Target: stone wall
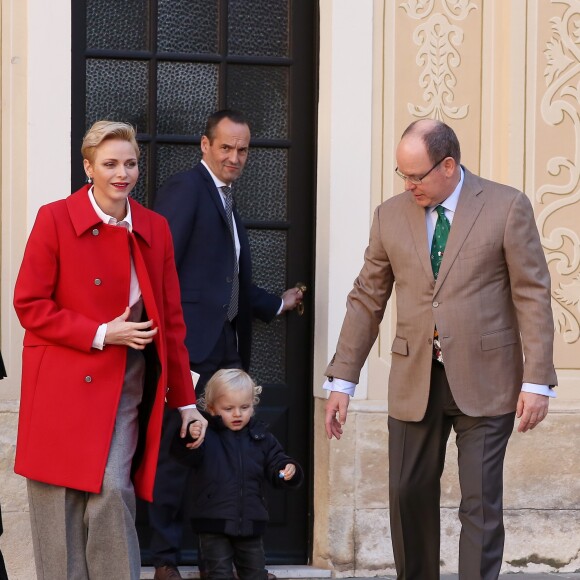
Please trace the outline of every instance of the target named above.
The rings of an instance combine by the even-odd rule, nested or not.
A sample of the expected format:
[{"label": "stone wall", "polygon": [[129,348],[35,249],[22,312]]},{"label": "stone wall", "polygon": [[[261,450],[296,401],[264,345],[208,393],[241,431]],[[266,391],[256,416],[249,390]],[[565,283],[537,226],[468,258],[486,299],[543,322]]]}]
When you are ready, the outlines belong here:
[{"label": "stone wall", "polygon": [[18,412],[18,406],[16,402],[6,401],[0,401],[0,501],[2,508],[2,517],[4,533],[0,539],[0,544],[10,580],[31,580],[35,578],[35,574],[33,556],[25,479],[13,473]]},{"label": "stone wall", "polygon": [[[348,166],[351,146],[371,139],[371,189],[355,188],[341,207],[335,209],[331,175],[324,182],[319,172],[317,238],[325,236],[330,242],[317,248],[317,307],[314,378],[315,410],[314,564],[331,568],[337,576],[379,576],[393,571],[388,519],[387,387],[395,325],[394,296],[388,305],[378,339],[363,370],[342,440],[329,442],[324,433],[324,394],[320,388],[327,363],[333,353],[345,310],[344,276],[352,272],[351,285],[362,264],[364,246],[353,259],[352,247],[360,239],[363,226],[367,236],[374,207],[403,189],[394,172],[394,149],[406,125],[419,118],[437,118],[450,124],[459,136],[463,163],[473,172],[524,191],[532,203],[552,279],[555,361],[559,383],[548,418],[530,434],[514,433],[508,448],[505,471],[505,523],[507,532],[503,571],[574,571],[580,569],[580,446],[577,442],[580,411],[580,61],[577,38],[580,7],[575,0],[473,0],[373,1],[373,67],[372,130],[370,136],[352,126],[348,145],[332,138],[349,110],[319,128],[319,152]],[[442,483],[442,571],[457,571],[459,493],[456,463],[456,446],[451,436]],[[331,58],[335,44],[356,44],[356,31],[347,26],[327,41],[321,35],[321,70],[332,69],[335,74],[347,74],[351,63]],[[321,0],[321,22],[354,18],[359,3]],[[366,224],[350,217],[348,209],[371,199],[371,209]],[[321,119],[332,105],[325,77],[321,76]],[[344,254],[336,238],[349,240],[351,254]],[[353,117],[365,105],[352,100]]]},{"label": "stone wall", "polygon": [[[388,436],[386,407],[352,400],[344,434],[340,441],[329,442],[322,427],[316,428],[315,449],[315,488],[314,565],[332,569],[337,577],[371,577],[394,573],[394,561],[390,541],[388,491]],[[578,420],[576,414],[555,411],[538,428],[525,434],[514,433],[509,443],[505,466],[505,513],[506,541],[502,572],[574,572],[580,570],[580,479],[577,474],[580,463],[580,446],[577,442]],[[446,465],[442,479],[441,522],[441,573],[456,573],[458,562],[459,520],[457,516],[460,496],[458,487],[456,446],[452,435],[448,443]],[[325,400],[317,399],[315,413],[317,426],[323,425]]]}]

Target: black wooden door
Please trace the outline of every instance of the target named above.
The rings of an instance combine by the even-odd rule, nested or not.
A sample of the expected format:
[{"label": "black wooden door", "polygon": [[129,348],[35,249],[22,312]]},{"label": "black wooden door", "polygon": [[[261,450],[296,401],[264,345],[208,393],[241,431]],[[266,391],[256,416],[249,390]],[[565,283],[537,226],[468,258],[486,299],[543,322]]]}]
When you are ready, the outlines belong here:
[{"label": "black wooden door", "polygon": [[[297,492],[272,492],[269,501],[271,521],[265,540],[268,563],[306,563],[310,552],[310,529],[312,430],[311,399],[314,211],[315,203],[315,142],[317,1],[301,0],[72,0],[73,27],[72,52],[72,187],[81,186],[84,176],[79,149],[85,129],[98,119],[125,120],[137,127],[141,155],[141,176],[133,196],[146,205],[152,205],[157,188],[173,173],[191,167],[200,157],[199,143],[207,115],[225,106],[242,110],[250,120],[252,129],[251,153],[245,172],[236,185],[236,200],[250,237],[256,283],[277,294],[299,281],[308,286],[303,317],[295,313],[278,318],[269,325],[255,322],[251,374],[265,387],[259,410],[289,453],[302,463],[308,483]],[[148,563],[149,534],[146,509],[140,504],[138,522],[144,563]],[[187,530],[183,545],[184,563],[195,563],[196,556],[191,534]]]}]

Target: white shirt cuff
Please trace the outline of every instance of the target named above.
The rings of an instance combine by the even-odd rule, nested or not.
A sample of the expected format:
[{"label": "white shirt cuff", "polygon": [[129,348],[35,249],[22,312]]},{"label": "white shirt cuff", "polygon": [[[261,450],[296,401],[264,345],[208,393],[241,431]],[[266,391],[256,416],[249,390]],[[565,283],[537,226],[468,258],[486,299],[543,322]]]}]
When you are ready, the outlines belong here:
[{"label": "white shirt cuff", "polygon": [[107,329],[107,323],[101,324],[98,328],[93,341],[92,347],[99,350],[103,350],[104,346],[105,337]]},{"label": "white shirt cuff", "polygon": [[284,305],[284,302],[282,298],[281,300],[281,304],[276,314],[276,316],[280,315],[282,313]]},{"label": "white shirt cuff", "polygon": [[182,407],[178,407],[179,411],[190,409],[195,409],[197,408],[196,404],[191,404]]},{"label": "white shirt cuff", "polygon": [[557,396],[554,390],[547,385],[541,385],[529,383],[523,383],[521,391],[547,396],[551,398],[555,398]]},{"label": "white shirt cuff", "polygon": [[323,389],[330,391],[333,391],[345,393],[350,396],[354,396],[356,387],[356,384],[342,379],[337,378],[333,378],[332,381],[327,379],[323,385]]},{"label": "white shirt cuff", "polygon": [[200,374],[194,371],[190,370],[190,373],[191,375],[194,388],[197,386],[197,383],[200,377]]}]

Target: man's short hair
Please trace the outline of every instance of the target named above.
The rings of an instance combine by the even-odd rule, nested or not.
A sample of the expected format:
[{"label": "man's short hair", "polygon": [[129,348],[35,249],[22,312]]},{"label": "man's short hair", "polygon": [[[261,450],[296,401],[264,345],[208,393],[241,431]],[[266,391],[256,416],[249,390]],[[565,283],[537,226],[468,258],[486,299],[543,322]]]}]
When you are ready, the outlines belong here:
[{"label": "man's short hair", "polygon": [[459,141],[455,133],[451,127],[445,123],[437,120],[431,120],[433,123],[428,123],[427,128],[421,126],[425,124],[425,120],[417,120],[410,124],[403,133],[402,138],[409,134],[416,133],[421,135],[431,162],[436,163],[447,157],[452,157],[459,166],[461,159],[461,154]]},{"label": "man's short hair", "polygon": [[222,120],[226,118],[235,123],[249,126],[249,123],[244,114],[238,110],[230,109],[225,109],[215,112],[207,118],[204,134],[209,140],[211,144],[215,136],[215,131],[217,126]]}]

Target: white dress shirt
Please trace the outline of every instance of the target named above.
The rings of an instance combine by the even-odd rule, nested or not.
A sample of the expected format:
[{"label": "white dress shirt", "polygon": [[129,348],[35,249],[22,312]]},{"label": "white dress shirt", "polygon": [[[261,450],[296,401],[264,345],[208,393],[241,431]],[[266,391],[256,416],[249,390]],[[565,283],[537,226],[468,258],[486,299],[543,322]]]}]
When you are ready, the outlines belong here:
[{"label": "white dress shirt", "polygon": [[[90,202],[97,215],[103,223],[110,225],[116,225],[121,221],[126,223],[128,231],[132,233],[132,219],[130,205],[127,199],[126,204],[127,212],[123,220],[119,220],[105,213],[98,205],[94,197],[92,186],[88,192]],[[141,292],[132,256],[131,257],[131,274],[130,281],[129,306],[131,307],[138,301],[141,296]],[[92,346],[100,350],[104,349],[104,342],[107,329],[107,322],[98,327]]]}]

